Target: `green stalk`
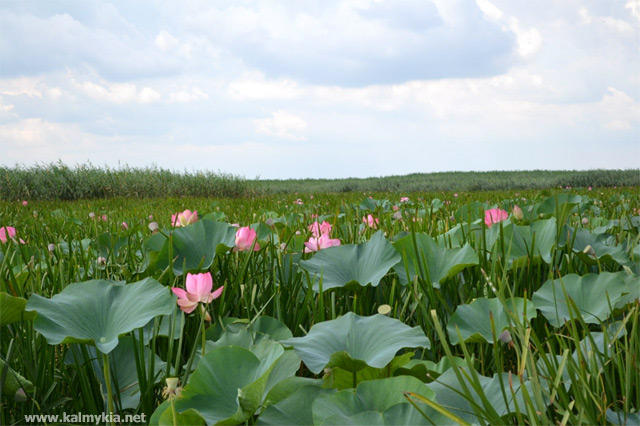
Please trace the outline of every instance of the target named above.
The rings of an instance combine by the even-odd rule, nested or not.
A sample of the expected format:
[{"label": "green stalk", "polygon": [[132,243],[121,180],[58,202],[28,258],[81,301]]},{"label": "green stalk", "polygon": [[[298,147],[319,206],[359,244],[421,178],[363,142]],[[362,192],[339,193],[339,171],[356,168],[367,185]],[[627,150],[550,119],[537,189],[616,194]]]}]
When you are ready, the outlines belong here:
[{"label": "green stalk", "polygon": [[[114,406],[112,390],[111,380],[109,359],[108,354],[102,354],[103,360],[103,372],[107,390],[107,394],[108,408],[110,416],[110,420],[112,420],[111,417],[114,413]],[[109,423],[113,426],[115,426],[113,420]]]}]

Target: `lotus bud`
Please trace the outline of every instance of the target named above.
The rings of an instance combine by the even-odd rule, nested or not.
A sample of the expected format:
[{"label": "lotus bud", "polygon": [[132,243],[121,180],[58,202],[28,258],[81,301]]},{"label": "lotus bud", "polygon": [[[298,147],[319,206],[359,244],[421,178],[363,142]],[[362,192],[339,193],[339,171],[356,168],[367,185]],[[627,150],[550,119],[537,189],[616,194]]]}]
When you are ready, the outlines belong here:
[{"label": "lotus bud", "polygon": [[587,217],[583,217],[581,221],[582,225],[587,225],[589,223],[589,219]]},{"label": "lotus bud", "polygon": [[159,226],[157,222],[152,222],[148,224],[148,226],[149,230],[153,233],[155,233],[159,230]]},{"label": "lotus bud", "polygon": [[584,248],[583,253],[586,254],[587,254],[594,257],[596,256],[595,250],[593,249],[591,245],[588,245]]},{"label": "lotus bud", "polygon": [[24,200],[22,202],[22,206],[26,206],[25,207],[28,205],[28,201]]},{"label": "lotus bud", "polygon": [[522,209],[519,206],[515,205],[514,206],[512,212],[514,218],[515,218],[518,220],[522,220],[524,216],[523,213]]},{"label": "lotus bud", "polygon": [[14,396],[14,401],[17,402],[24,402],[28,399],[27,398],[26,394],[23,388],[19,388],[16,392]]},{"label": "lotus bud", "polygon": [[95,214],[94,212],[90,212],[88,215],[88,216],[90,219],[94,219],[95,218]]},{"label": "lotus bud", "polygon": [[499,339],[500,341],[505,344],[508,344],[512,342],[512,338],[510,333],[509,330],[505,330],[500,334]]},{"label": "lotus bud", "polygon": [[122,229],[124,230],[128,230],[128,228],[129,228],[127,223],[123,221],[121,224]]}]

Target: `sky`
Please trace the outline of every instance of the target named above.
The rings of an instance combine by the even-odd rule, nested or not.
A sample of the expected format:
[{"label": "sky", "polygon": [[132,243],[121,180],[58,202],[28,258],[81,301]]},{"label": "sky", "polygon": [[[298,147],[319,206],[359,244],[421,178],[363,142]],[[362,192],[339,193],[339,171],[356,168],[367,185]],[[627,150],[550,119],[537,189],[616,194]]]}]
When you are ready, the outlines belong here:
[{"label": "sky", "polygon": [[61,161],[71,166],[88,163],[98,166],[160,167],[177,171],[218,170],[249,178],[360,177],[458,170],[640,168],[640,0],[305,0],[287,1],[251,0],[119,1],[0,0],[0,166],[31,165]]}]

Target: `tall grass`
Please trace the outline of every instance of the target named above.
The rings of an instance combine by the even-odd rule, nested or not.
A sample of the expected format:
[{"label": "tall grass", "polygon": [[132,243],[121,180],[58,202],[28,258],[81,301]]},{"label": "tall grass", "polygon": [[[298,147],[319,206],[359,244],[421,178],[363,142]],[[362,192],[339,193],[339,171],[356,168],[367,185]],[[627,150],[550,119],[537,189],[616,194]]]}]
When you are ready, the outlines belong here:
[{"label": "tall grass", "polygon": [[192,172],[178,173],[159,168],[137,168],[125,167],[116,169],[95,167],[90,164],[80,165],[74,168],[59,163],[25,168],[21,167],[9,168],[0,166],[0,197],[10,200],[27,199],[52,200],[67,200],[109,198],[118,197],[147,198],[181,196],[208,197],[233,197],[247,193],[247,182],[240,177],[227,174],[208,172]]},{"label": "tall grass", "polygon": [[515,190],[556,188],[561,187],[589,187],[640,186],[640,170],[540,171],[451,172],[363,178],[329,179],[247,180],[235,175],[209,172],[189,172],[179,173],[159,168],[102,168],[87,164],[71,168],[61,163],[28,167],[0,167],[0,198],[7,200],[35,199],[44,200],[69,200],[123,197],[146,198],[171,197],[231,197],[265,195],[281,193],[329,193],[401,191],[406,192]]}]

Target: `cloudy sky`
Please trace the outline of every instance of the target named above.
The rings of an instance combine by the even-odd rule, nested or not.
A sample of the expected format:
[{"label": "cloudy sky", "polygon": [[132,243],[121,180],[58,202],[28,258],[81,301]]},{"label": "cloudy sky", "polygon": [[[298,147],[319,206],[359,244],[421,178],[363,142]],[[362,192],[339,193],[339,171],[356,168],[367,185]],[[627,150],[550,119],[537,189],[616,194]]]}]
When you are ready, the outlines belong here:
[{"label": "cloudy sky", "polygon": [[251,0],[119,1],[0,0],[0,164],[9,166],[59,161],[72,165],[89,161],[96,165],[158,166],[178,170],[217,170],[255,178],[374,176],[450,170],[640,168],[640,0],[305,0],[287,1]]}]

